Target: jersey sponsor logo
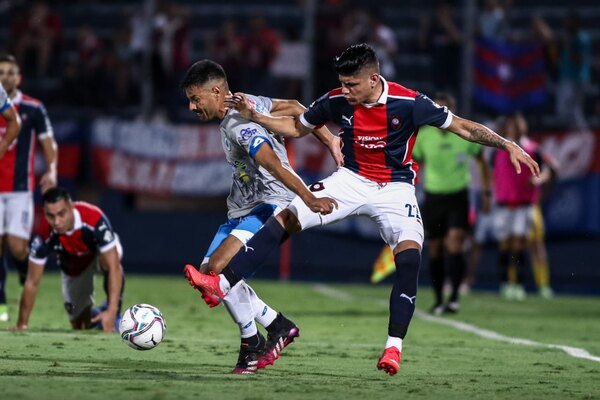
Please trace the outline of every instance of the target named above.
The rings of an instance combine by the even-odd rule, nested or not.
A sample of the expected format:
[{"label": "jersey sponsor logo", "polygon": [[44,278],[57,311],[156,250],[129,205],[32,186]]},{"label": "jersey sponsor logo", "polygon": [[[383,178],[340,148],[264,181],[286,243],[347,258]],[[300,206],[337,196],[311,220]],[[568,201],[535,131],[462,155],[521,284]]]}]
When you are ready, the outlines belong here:
[{"label": "jersey sponsor logo", "polygon": [[257,129],[255,128],[246,128],[241,130],[240,134],[243,141],[246,141],[251,138],[255,133],[256,135]]},{"label": "jersey sponsor logo", "polygon": [[354,116],[353,115],[349,117],[348,117],[344,115],[341,116],[342,120],[347,122],[348,126],[352,126],[352,120]]},{"label": "jersey sponsor logo", "polygon": [[362,147],[368,149],[386,148],[386,142],[380,137],[364,135],[357,135],[356,138],[357,144]]}]

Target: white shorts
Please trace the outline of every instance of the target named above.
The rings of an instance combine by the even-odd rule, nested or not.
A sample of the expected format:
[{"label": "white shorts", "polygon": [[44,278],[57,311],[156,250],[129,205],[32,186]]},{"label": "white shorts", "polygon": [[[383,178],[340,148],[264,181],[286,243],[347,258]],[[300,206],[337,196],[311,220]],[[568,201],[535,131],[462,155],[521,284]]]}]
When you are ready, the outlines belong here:
[{"label": "white shorts", "polygon": [[33,196],[31,192],[5,192],[0,194],[0,235],[6,234],[24,239],[29,240],[31,233],[34,218],[33,209]]},{"label": "white shorts", "polygon": [[88,267],[78,276],[71,276],[61,272],[62,280],[62,290],[64,302],[64,306],[70,321],[74,320],[88,307],[93,306],[94,301],[95,274],[99,269],[99,259],[97,256]]},{"label": "white shorts", "polygon": [[507,239],[512,236],[517,237],[527,237],[529,234],[533,224],[533,205],[524,205],[526,206],[512,207],[497,206],[494,214],[494,227],[497,240],[502,241]]},{"label": "white shorts", "polygon": [[482,244],[490,240],[496,240],[494,221],[495,209],[486,214],[480,211],[477,216],[477,221],[476,219],[474,234],[473,236],[476,243]]},{"label": "white shorts", "polygon": [[[64,306],[70,321],[74,320],[88,307],[92,307],[94,303],[95,274],[101,270],[101,269],[98,255],[83,272],[77,276],[70,276],[61,271],[62,281],[62,290],[64,302]],[[117,237],[117,244],[116,248],[120,259],[122,256],[122,247],[119,238]]]},{"label": "white shorts", "polygon": [[329,177],[312,185],[311,190],[316,197],[330,197],[336,200],[339,206],[330,215],[322,215],[311,211],[299,197],[295,198],[288,207],[297,217],[303,230],[316,226],[327,225],[351,216],[365,215],[377,224],[382,238],[393,249],[398,243],[408,240],[416,241],[422,248],[424,234],[424,230],[413,185],[402,182],[392,182],[384,184],[380,184],[362,177],[346,168],[340,168]]}]

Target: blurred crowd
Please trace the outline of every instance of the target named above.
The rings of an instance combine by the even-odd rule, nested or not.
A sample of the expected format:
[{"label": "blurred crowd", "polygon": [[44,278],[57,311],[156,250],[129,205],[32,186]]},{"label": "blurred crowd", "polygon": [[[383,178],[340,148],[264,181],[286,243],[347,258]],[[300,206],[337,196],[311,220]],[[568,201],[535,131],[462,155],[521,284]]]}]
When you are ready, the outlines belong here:
[{"label": "blurred crowd", "polygon": [[[182,100],[177,83],[191,62],[200,58],[213,58],[230,71],[238,71],[229,78],[234,90],[301,99],[306,89],[304,81],[312,69],[314,76],[312,90],[316,96],[338,83],[330,65],[333,57],[351,43],[368,42],[377,49],[383,75],[424,91],[447,90],[459,96],[463,79],[463,49],[471,37],[465,30],[465,12],[460,1],[444,0],[425,2],[434,9],[420,12],[418,2],[408,1],[406,7],[418,23],[413,29],[395,25],[384,7],[371,7],[367,1],[333,0],[318,2],[315,21],[313,47],[307,40],[310,36],[302,24],[305,2],[299,1],[285,7],[298,8],[297,16],[277,18],[244,11],[217,12],[207,7],[215,15],[203,15],[196,21],[200,9],[192,2],[156,1],[153,16],[145,17],[144,2],[103,2],[91,0],[69,1],[0,1],[0,12],[8,17],[4,29],[8,31],[0,51],[14,54],[22,67],[26,90],[48,102],[50,106],[85,107],[102,112],[138,111],[143,84],[152,82],[154,109],[177,121]],[[548,107],[540,112],[556,112],[566,124],[586,125],[585,112],[600,107],[593,102],[598,88],[589,85],[597,74],[591,37],[580,25],[581,16],[568,9],[561,25],[547,23],[542,12],[528,12],[529,26],[523,29],[523,13],[512,0],[478,0],[475,32],[477,37],[506,42],[536,42],[544,48],[545,72],[556,99],[555,107]],[[99,15],[74,15],[74,8]]]}]

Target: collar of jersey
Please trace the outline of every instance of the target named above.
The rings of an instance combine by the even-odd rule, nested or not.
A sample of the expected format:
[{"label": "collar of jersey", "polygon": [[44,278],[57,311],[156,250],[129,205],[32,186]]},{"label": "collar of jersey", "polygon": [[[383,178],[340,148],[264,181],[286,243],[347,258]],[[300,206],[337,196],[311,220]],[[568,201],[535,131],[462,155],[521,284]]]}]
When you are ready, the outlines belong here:
[{"label": "collar of jersey", "polygon": [[363,106],[368,107],[373,107],[377,106],[384,105],[387,103],[388,94],[389,90],[389,86],[387,82],[383,77],[383,76],[379,75],[381,82],[382,80],[383,88],[383,92],[375,103],[361,103]]}]

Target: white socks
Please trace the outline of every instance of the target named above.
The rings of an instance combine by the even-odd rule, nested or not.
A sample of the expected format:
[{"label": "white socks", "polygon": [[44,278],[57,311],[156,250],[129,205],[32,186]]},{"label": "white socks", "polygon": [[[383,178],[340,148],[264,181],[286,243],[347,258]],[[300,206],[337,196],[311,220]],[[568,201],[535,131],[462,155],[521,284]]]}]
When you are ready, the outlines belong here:
[{"label": "white socks", "polygon": [[277,312],[270,307],[259,298],[251,287],[244,281],[242,281],[247,287],[251,300],[252,305],[255,312],[254,319],[255,317],[256,322],[266,328],[268,326],[274,321],[277,316]]},{"label": "white socks", "polygon": [[233,319],[238,325],[240,329],[240,336],[243,338],[247,338],[257,334],[257,328],[254,322],[254,312],[248,290],[248,286],[243,284],[243,281],[241,281],[230,289],[226,297],[222,300]]},{"label": "white socks", "polygon": [[393,346],[394,347],[396,347],[401,353],[402,351],[402,342],[403,340],[401,338],[397,337],[388,336],[385,347],[386,349]]},{"label": "white socks", "polygon": [[[246,282],[242,280],[232,288],[228,288],[228,293],[222,301],[225,305],[232,318],[238,325],[240,329],[240,337],[245,338],[256,335],[257,331],[255,320],[260,324],[265,327],[271,324],[277,315],[276,311],[271,308],[258,297],[254,291]],[[221,282],[228,281],[225,279],[221,279]]]}]

